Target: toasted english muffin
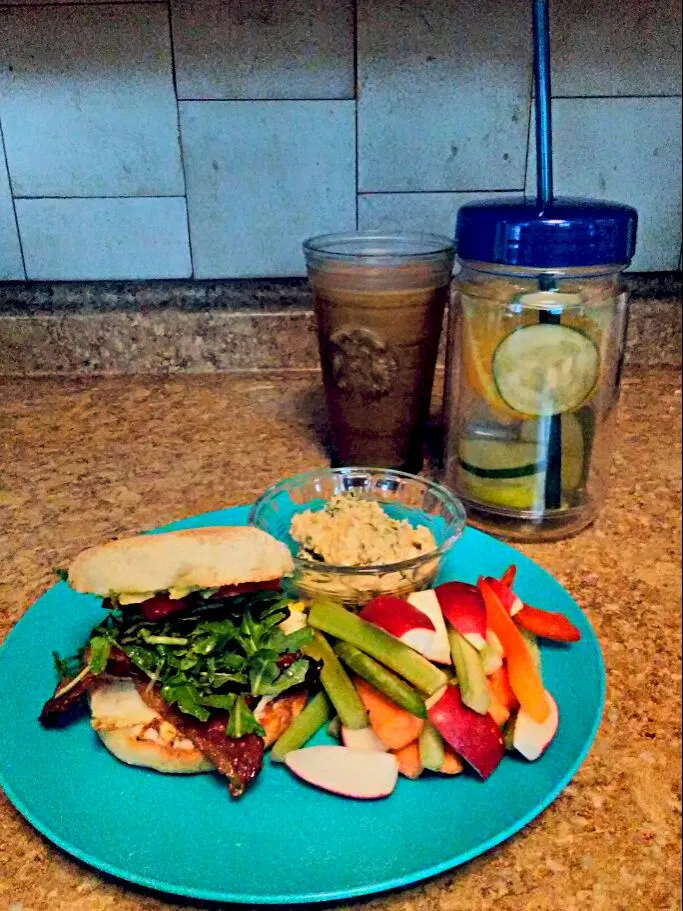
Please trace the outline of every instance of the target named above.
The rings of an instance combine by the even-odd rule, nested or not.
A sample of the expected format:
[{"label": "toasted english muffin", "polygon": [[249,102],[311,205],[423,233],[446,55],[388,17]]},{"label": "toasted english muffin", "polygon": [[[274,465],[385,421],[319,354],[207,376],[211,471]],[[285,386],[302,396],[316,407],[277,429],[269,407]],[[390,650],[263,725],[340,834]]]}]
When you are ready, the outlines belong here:
[{"label": "toasted english muffin", "polygon": [[106,597],[114,593],[146,593],[165,592],[171,589],[216,588],[248,582],[258,582],[279,579],[293,571],[293,560],[287,547],[265,532],[252,526],[219,526],[123,538],[89,548],[75,558],[68,570],[69,584],[77,591]]},{"label": "toasted english muffin", "polygon": [[164,773],[189,774],[210,771],[213,767],[188,739],[180,734],[174,726],[164,720],[142,700],[134,680],[103,678],[89,693],[92,726],[108,750],[126,764],[151,768]]},{"label": "toasted english muffin", "polygon": [[[178,774],[192,774],[214,770],[213,766],[192,743],[144,702],[134,680],[103,677],[89,693],[92,726],[107,749],[120,760],[126,764],[150,768],[163,773]],[[257,715],[265,731],[265,747],[271,746],[289,726],[306,705],[307,695],[305,691],[299,690],[266,700]]]}]

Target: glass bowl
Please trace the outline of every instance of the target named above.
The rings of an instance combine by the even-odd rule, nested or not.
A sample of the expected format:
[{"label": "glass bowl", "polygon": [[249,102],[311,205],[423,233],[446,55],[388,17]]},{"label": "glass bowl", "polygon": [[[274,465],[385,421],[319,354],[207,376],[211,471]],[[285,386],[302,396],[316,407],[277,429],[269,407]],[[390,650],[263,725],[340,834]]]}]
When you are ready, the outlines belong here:
[{"label": "glass bowl", "polygon": [[[389,469],[348,467],[344,468],[326,468],[294,476],[271,487],[254,504],[249,517],[250,522],[286,544],[294,557],[295,569],[293,576],[286,580],[285,587],[288,592],[304,599],[325,598],[351,606],[361,606],[377,594],[392,594],[404,598],[414,591],[429,588],[438,574],[444,555],[462,535],[465,527],[465,511],[460,501],[441,485],[412,474]],[[291,521],[295,514],[309,510],[318,511],[334,495],[352,491],[357,497],[378,502],[391,518],[408,520],[413,526],[423,525],[430,529],[436,542],[436,548],[413,558],[397,562],[356,566],[336,565],[298,556],[299,544],[290,534]]]}]

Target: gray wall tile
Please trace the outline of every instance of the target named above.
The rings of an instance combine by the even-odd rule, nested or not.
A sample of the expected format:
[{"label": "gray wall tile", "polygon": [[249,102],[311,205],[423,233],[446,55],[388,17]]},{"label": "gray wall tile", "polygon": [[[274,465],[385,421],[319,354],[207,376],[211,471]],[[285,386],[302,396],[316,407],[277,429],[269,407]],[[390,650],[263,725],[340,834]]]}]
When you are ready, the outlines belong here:
[{"label": "gray wall tile", "polygon": [[173,32],[179,98],[200,99],[331,99],[354,98],[354,57],[353,12],[351,0],[289,0],[284,4],[271,0],[172,0]]},{"label": "gray wall tile", "polygon": [[13,203],[6,166],[1,130],[0,133],[0,281],[21,280],[25,278]]},{"label": "gray wall tile", "polygon": [[550,6],[553,62],[553,94],[586,96],[619,95],[681,94],[681,0],[626,0],[619,3],[608,0],[553,0]]},{"label": "gray wall tile", "polygon": [[195,275],[199,278],[302,275],[305,268],[300,244],[305,237],[318,232],[352,229],[355,225],[354,138],[354,102],[337,101],[265,102],[181,102],[180,111]]},{"label": "gray wall tile", "polygon": [[17,213],[25,258],[28,278],[38,280],[73,280],[181,278],[191,275],[186,206],[184,198],[68,199],[17,200]]},{"label": "gray wall tile", "polygon": [[13,191],[17,196],[180,195],[184,193],[177,129],[177,111],[173,88],[167,9],[156,4],[48,7],[5,9],[0,17],[0,106]]},{"label": "gray wall tile", "polygon": [[[595,197],[633,205],[639,212],[638,246],[631,269],[647,271],[676,269],[681,241],[681,99],[669,98],[621,99],[558,99],[553,102],[555,192],[562,195]],[[535,193],[535,174],[530,155],[528,178],[528,193]]]},{"label": "gray wall tile", "polygon": [[426,0],[413,4],[397,0],[359,0],[358,20],[359,112],[359,170],[361,191],[514,189],[523,188],[528,118],[530,78],[530,49],[529,4],[524,0],[449,0]]},{"label": "gray wall tile", "polygon": [[521,193],[491,192],[482,192],[470,193],[461,192],[457,193],[430,193],[382,194],[360,195],[358,205],[359,227],[366,229],[382,229],[394,231],[422,231],[441,234],[453,239],[456,218],[460,206],[470,202],[485,199],[502,199],[521,195]]}]

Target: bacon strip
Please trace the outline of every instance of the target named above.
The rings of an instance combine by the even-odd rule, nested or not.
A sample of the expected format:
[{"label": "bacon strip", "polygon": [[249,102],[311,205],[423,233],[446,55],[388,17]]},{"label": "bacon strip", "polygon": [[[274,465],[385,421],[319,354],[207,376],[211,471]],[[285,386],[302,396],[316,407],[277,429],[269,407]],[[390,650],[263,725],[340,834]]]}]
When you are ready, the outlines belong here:
[{"label": "bacon strip", "polygon": [[[100,678],[89,671],[72,687],[65,692],[61,692],[68,686],[69,681],[61,680],[56,689],[55,695],[46,702],[39,717],[40,723],[47,728],[63,727],[71,720],[73,711],[93,685]],[[119,649],[115,647],[111,651],[107,664],[106,672],[118,677],[134,676],[137,671],[128,657]],[[90,656],[86,653],[85,660],[87,665]]]},{"label": "bacon strip", "polygon": [[170,705],[164,700],[157,687],[140,684],[138,689],[143,700],[165,720],[169,722],[185,737],[213,764],[217,771],[229,779],[229,790],[233,797],[241,796],[250,782],[254,780],[262,769],[265,746],[262,738],[252,733],[236,738],[226,736],[228,713],[216,713],[208,722],[202,722]]},{"label": "bacon strip", "polygon": [[91,687],[96,678],[92,673],[88,672],[81,680],[63,694],[59,693],[68,685],[68,681],[61,680],[54,696],[45,702],[38,720],[46,728],[64,727],[71,719],[72,711]]}]

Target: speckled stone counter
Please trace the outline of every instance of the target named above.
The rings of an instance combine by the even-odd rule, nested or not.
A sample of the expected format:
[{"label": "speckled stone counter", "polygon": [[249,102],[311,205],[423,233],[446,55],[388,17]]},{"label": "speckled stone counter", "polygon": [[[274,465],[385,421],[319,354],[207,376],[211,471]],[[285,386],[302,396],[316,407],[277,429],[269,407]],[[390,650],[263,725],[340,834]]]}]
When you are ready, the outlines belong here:
[{"label": "speckled stone counter", "polygon": [[[0,376],[123,374],[160,374],[315,369],[319,364],[312,295],[305,279],[125,282],[0,283]],[[627,283],[631,296],[631,313],[626,350],[626,362],[634,366],[681,365],[681,273],[627,275]]]},{"label": "speckled stone counter", "polygon": [[[586,609],[603,646],[609,677],[607,709],[596,745],[576,779],[550,809],[515,838],[468,865],[413,888],[337,907],[381,911],[565,911],[601,909],[680,909],[680,637],[681,615],[680,564],[680,387],[677,373],[648,371],[626,377],[611,499],[598,524],[571,542],[521,548],[559,578]],[[53,580],[52,567],[66,564],[82,547],[118,534],[136,532],[184,516],[251,500],[276,479],[326,462],[320,439],[325,414],[316,373],[254,376],[84,377],[73,379],[0,379],[0,638]],[[140,890],[100,876],[48,844],[0,797],[0,910],[5,911],[157,911],[200,907]]]}]

